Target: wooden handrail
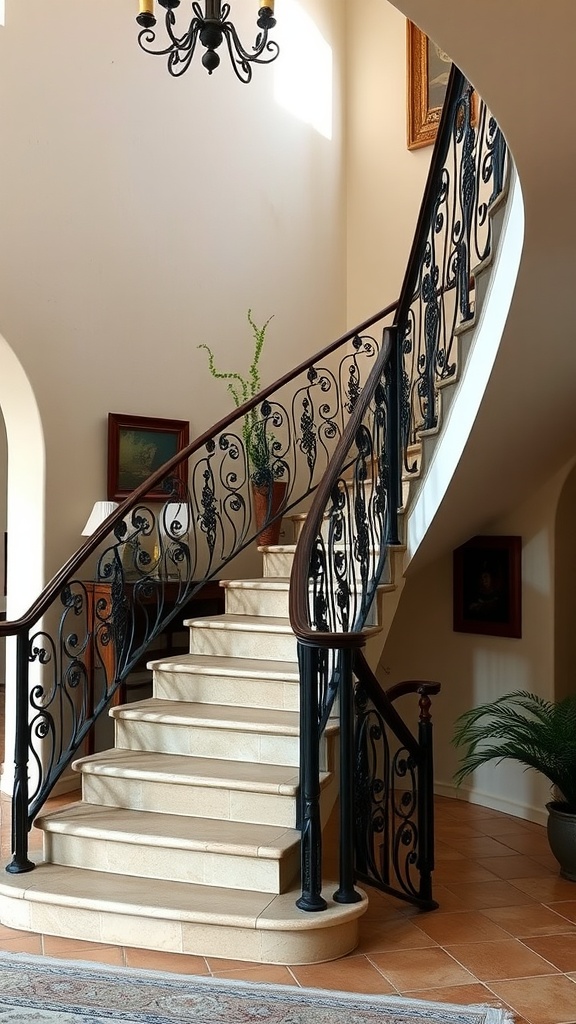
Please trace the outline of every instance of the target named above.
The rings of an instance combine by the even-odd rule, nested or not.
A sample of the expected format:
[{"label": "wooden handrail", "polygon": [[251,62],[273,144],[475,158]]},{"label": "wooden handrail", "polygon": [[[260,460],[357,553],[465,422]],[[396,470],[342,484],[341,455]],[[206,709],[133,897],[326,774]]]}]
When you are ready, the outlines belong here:
[{"label": "wooden handrail", "polygon": [[77,570],[105,539],[112,529],[137,505],[184,461],[188,459],[216,435],[244,416],[270,396],[315,363],[323,359],[397,309],[397,302],[393,302],[380,311],[349,331],[281,377],[243,405],[233,410],[170,459],[129,495],[55,574],[28,610],[19,619],[0,623],[0,637],[18,634],[34,625],[46,612],[63,587],[75,574]]}]

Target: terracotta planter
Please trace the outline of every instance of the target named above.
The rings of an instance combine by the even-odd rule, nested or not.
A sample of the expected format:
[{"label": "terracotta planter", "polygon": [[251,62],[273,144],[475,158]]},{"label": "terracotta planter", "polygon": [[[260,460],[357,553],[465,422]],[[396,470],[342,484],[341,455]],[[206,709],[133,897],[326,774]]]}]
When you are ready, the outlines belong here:
[{"label": "terracotta planter", "polygon": [[282,517],[274,518],[278,513],[284,502],[287,485],[285,481],[273,481],[271,495],[270,487],[266,485],[260,486],[253,485],[253,491],[254,509],[256,524],[259,530],[258,539],[259,546],[276,546],[279,542]]},{"label": "terracotta planter", "polygon": [[576,814],[567,812],[564,804],[557,802],[551,802],[546,805],[549,815],[547,829],[551,851],[560,864],[560,877],[576,882]]}]

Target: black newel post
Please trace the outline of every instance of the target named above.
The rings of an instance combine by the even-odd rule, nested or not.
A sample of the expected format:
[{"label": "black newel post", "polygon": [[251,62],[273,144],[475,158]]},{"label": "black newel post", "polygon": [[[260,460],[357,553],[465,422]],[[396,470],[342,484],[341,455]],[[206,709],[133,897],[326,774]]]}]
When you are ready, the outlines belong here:
[{"label": "black newel post", "polygon": [[353,652],[349,649],[339,651],[340,667],[340,792],[340,870],[339,887],[332,898],[339,903],[358,903],[362,897],[354,888],[354,827],[355,823],[354,806],[354,715],[352,666],[353,662]]},{"label": "black newel post", "polygon": [[322,883],[322,835],[320,813],[318,685],[319,649],[298,642],[298,655],[300,670],[300,776],[301,836],[301,875],[302,895],[296,902],[296,906],[305,911],[323,911],[328,905],[321,895]]},{"label": "black newel post", "polygon": [[17,635],[16,713],[15,754],[15,777],[12,804],[12,848],[13,858],[6,868],[9,873],[21,873],[32,870],[35,865],[28,859],[28,750],[29,728],[29,685],[28,634],[25,630]]},{"label": "black newel post", "polygon": [[434,866],[434,802],[433,779],[433,748],[432,723],[430,711],[431,700],[424,690],[420,688],[418,736],[421,756],[418,791],[418,825],[419,839],[417,867],[420,873],[420,899],[432,900],[432,873]]}]

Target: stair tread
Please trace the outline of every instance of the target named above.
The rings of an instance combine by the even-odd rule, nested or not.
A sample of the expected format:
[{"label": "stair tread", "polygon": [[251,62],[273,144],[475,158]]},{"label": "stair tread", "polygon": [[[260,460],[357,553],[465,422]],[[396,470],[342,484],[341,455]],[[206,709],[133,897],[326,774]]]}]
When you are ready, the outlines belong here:
[{"label": "stair tread", "polygon": [[282,826],[237,822],[232,820],[196,817],[78,802],[36,819],[36,826],[45,831],[92,838],[107,839],[151,846],[167,847],[272,859],[279,859],[300,842],[300,831]]},{"label": "stair tread", "polygon": [[289,619],[285,617],[235,614],[229,613],[185,620],[183,625],[220,630],[241,630],[257,632],[266,632],[293,635]]},{"label": "stair tread", "polygon": [[114,718],[185,725],[190,726],[196,724],[204,727],[225,728],[233,730],[274,733],[285,735],[299,735],[299,712],[248,707],[240,707],[180,701],[154,697],[111,708],[110,715]]},{"label": "stair tread", "polygon": [[227,675],[243,679],[247,678],[268,679],[299,682],[299,672],[297,662],[241,658],[219,655],[189,653],[156,660],[148,663],[148,667],[158,670],[172,671],[176,669],[183,672],[193,674]]},{"label": "stair tread", "polygon": [[[329,902],[328,908],[322,915],[302,913],[294,904],[301,891],[295,888],[280,895],[237,889],[229,889],[189,882],[157,880],[151,886],[150,879],[40,862],[32,873],[20,874],[0,873],[0,895],[23,897],[31,901],[111,914],[121,913],[149,920],[168,920],[234,927],[303,932],[358,918],[367,908],[366,896],[360,903],[344,905]],[[337,883],[327,881],[325,885],[328,894],[337,887]]]},{"label": "stair tread", "polygon": [[288,576],[276,577],[263,577],[234,580],[220,580],[220,586],[226,589],[247,589],[270,590],[276,590],[289,591],[290,581]]},{"label": "stair tread", "polygon": [[[298,787],[298,769],[292,766],[226,760],[185,755],[113,748],[75,760],[72,767],[83,772],[105,776],[167,782],[184,785],[196,784],[217,788],[223,786],[236,790],[294,796]],[[328,777],[328,773],[321,773],[322,778]]]}]

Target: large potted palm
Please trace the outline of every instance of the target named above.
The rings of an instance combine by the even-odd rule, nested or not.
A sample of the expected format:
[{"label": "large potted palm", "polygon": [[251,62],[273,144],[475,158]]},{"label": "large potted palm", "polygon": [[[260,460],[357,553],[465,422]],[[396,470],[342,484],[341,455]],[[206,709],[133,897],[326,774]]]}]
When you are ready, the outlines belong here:
[{"label": "large potted palm", "polygon": [[[242,427],[242,435],[251,478],[255,522],[259,531],[258,540],[262,546],[278,544],[282,520],[278,514],[285,500],[286,482],[280,479],[284,473],[284,464],[277,454],[280,447],[274,435],[268,428],[268,420],[257,406],[245,415]],[[252,311],[248,308],[247,319],[252,332],[254,346],[251,363],[246,376],[236,372],[221,371],[216,367],[214,354],[207,344],[197,346],[208,351],[208,366],[210,374],[216,379],[225,381],[228,390],[237,408],[258,394],[261,389],[260,361],[271,316],[259,328],[252,317]]]},{"label": "large potted palm", "polygon": [[576,693],[558,702],[548,701],[537,695],[524,691],[514,691],[504,695],[492,702],[470,709],[456,720],[453,742],[463,750],[459,769],[454,776],[458,785],[481,765],[491,761],[514,760],[541,773],[549,780],[553,788],[553,800],[546,805],[548,812],[548,836],[551,849],[559,863],[561,876],[576,882]]}]

